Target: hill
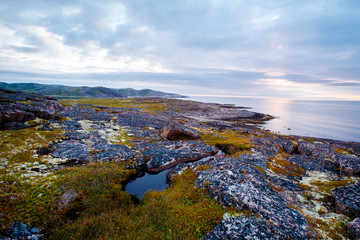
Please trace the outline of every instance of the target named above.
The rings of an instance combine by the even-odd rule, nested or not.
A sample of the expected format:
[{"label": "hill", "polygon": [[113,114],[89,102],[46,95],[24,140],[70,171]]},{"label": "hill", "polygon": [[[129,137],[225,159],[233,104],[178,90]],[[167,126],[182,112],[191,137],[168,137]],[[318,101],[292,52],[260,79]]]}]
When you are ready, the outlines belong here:
[{"label": "hill", "polygon": [[80,87],[76,87],[61,85],[54,85],[31,83],[10,83],[0,82],[0,89],[28,92],[32,92],[40,94],[45,95],[51,96],[58,99],[71,98],[116,98],[139,97],[150,97],[173,98],[182,98],[185,97],[177,94],[161,92],[162,91],[156,91],[149,89],[135,90],[137,89],[128,88],[118,89],[102,87],[88,87],[84,86]]}]

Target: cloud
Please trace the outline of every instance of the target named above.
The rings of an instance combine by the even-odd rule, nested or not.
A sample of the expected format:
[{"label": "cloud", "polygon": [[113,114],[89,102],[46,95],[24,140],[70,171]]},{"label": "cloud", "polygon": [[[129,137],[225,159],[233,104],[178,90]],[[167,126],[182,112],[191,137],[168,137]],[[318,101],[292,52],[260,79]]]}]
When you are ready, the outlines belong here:
[{"label": "cloud", "polygon": [[[252,1],[208,0],[176,0],[172,1],[164,0],[153,1],[129,0],[100,2],[92,0],[87,1],[53,0],[16,1],[4,0],[0,2],[0,69],[11,71],[21,70],[30,73],[45,74],[48,82],[57,81],[59,76],[77,75],[73,80],[83,83],[88,79],[101,85],[118,83],[138,86],[142,84],[162,88],[176,88],[185,92],[190,88],[194,91],[228,92],[232,94],[257,94],[306,97],[319,96],[314,92],[339,91],[343,95],[359,92],[360,72],[358,65],[360,61],[360,30],[358,26],[360,2],[336,0],[328,1],[290,1],[284,0],[272,1],[258,0]],[[288,81],[294,85],[283,90],[268,92],[270,79],[278,79],[277,83]],[[310,85],[316,90],[300,92],[296,89],[308,89]],[[25,81],[26,76],[20,74],[19,77]]]}]

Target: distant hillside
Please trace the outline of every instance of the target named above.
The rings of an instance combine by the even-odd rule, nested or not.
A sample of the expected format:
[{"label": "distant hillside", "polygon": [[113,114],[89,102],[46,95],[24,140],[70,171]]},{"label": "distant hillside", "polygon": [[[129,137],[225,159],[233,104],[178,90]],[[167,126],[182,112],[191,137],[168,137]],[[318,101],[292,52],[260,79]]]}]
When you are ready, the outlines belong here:
[{"label": "distant hillside", "polygon": [[32,83],[8,83],[0,82],[0,89],[13,90],[17,91],[32,92],[40,94],[54,97],[59,99],[68,98],[116,98],[139,97],[151,97],[174,98],[183,98],[183,96],[177,94],[169,93],[162,92],[149,89],[136,90],[131,88],[117,89],[102,87],[75,87],[60,85],[52,85]]}]

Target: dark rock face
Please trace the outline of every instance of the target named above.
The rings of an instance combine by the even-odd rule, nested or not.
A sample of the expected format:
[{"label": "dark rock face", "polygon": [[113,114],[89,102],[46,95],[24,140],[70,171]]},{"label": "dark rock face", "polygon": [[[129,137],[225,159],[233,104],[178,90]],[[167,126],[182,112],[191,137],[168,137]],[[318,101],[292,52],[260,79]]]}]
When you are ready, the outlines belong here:
[{"label": "dark rock face", "polygon": [[42,234],[40,234],[41,230],[42,229],[34,227],[32,228],[24,223],[18,222],[13,222],[11,226],[8,230],[7,234],[13,239],[25,239],[38,240],[42,238]]},{"label": "dark rock face", "polygon": [[198,133],[191,129],[183,126],[179,124],[172,123],[168,125],[163,128],[161,136],[165,139],[170,140],[194,140],[199,138],[200,136]]},{"label": "dark rock face", "polygon": [[[0,90],[2,100],[0,102],[0,127],[4,129],[21,129],[29,126],[21,124],[20,123],[28,121],[33,119],[36,117],[47,119],[55,119],[58,112],[62,111],[64,107],[52,98],[47,98],[40,95],[20,92]],[[9,124],[14,122],[19,124]]]},{"label": "dark rock face", "polygon": [[258,156],[244,154],[238,159],[226,158],[218,159],[211,167],[211,169],[199,172],[195,185],[199,187],[206,187],[212,196],[226,206],[232,206],[240,210],[249,210],[260,215],[265,219],[270,221],[278,228],[282,229],[281,235],[274,235],[275,238],[306,239],[309,232],[310,228],[304,217],[296,210],[287,206],[287,202],[276,192],[269,186],[263,174],[255,168],[254,161],[258,165],[266,162],[266,158],[262,158]]},{"label": "dark rock face", "polygon": [[233,239],[244,239],[248,240],[257,239],[286,239],[286,235],[282,235],[282,230],[277,228],[272,224],[266,221],[261,220],[254,217],[236,217],[223,220],[215,226],[216,227],[201,239],[208,240]]},{"label": "dark rock face", "polygon": [[334,197],[335,201],[335,205],[337,212],[338,212],[354,217],[360,217],[360,183],[350,185],[333,189],[332,192],[332,196]]},{"label": "dark rock face", "polygon": [[351,222],[348,223],[347,226],[349,232],[353,239],[358,240],[360,240],[360,218],[357,218],[355,219]]}]

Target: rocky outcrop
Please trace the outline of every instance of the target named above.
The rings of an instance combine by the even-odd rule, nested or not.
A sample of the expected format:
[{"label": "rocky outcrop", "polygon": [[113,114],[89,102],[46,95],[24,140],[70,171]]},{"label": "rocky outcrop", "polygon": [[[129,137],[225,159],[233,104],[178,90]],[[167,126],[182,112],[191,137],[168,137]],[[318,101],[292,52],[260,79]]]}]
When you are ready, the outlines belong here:
[{"label": "rocky outcrop", "polygon": [[350,185],[333,189],[332,191],[332,195],[335,200],[335,205],[337,212],[338,212],[354,217],[360,217],[360,183]]},{"label": "rocky outcrop", "polygon": [[347,225],[348,230],[350,234],[354,240],[360,240],[360,218],[358,218],[354,219],[351,223],[350,221]]},{"label": "rocky outcrop", "polygon": [[[301,213],[293,208],[288,207],[288,203],[284,198],[271,188],[266,177],[255,167],[265,167],[267,159],[263,156],[259,155],[251,155],[243,154],[239,159],[227,158],[222,158],[213,163],[210,169],[199,172],[195,185],[199,187],[205,187],[214,198],[220,201],[223,205],[235,208],[241,210],[248,210],[261,216],[263,220],[268,221],[278,228],[282,229],[281,235],[275,235],[275,238],[306,239],[310,231],[310,227]],[[223,238],[227,238],[224,234]]]},{"label": "rocky outcrop", "polygon": [[196,141],[179,141],[175,142],[169,141],[162,141],[155,144],[151,143],[147,143],[137,146],[137,149],[141,150],[141,153],[145,160],[147,158],[146,166],[148,171],[157,172],[168,168],[177,164],[181,162],[185,162],[194,161],[204,158],[208,156],[215,155],[219,150],[215,148]]},{"label": "rocky outcrop", "polygon": [[56,117],[58,113],[64,109],[64,107],[52,98],[47,98],[43,96],[35,94],[25,93],[12,91],[0,90],[1,95],[0,108],[0,127],[3,129],[19,129],[24,128],[29,126],[22,123],[24,122],[35,119],[35,117],[52,120]]}]

